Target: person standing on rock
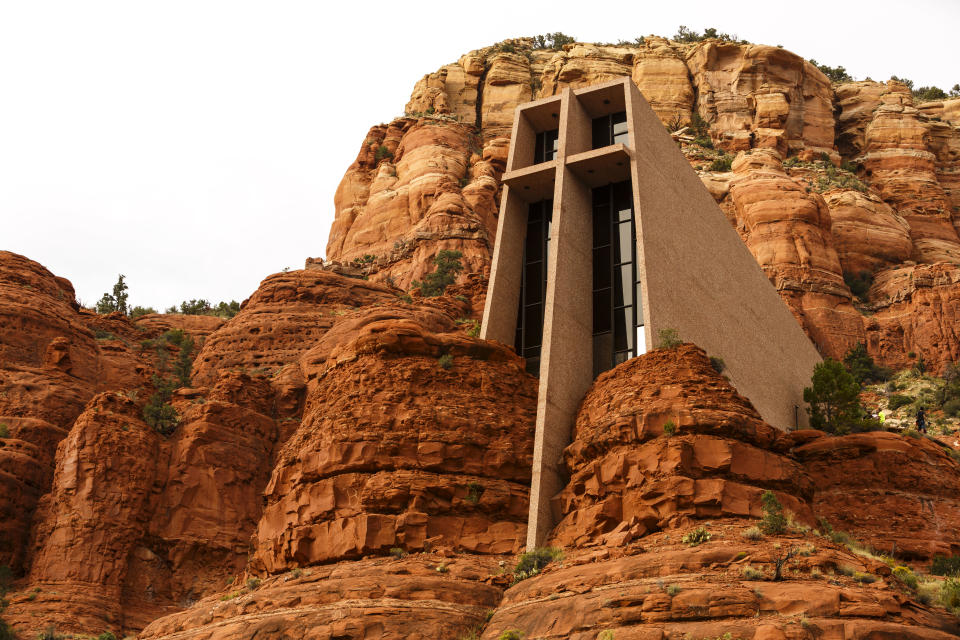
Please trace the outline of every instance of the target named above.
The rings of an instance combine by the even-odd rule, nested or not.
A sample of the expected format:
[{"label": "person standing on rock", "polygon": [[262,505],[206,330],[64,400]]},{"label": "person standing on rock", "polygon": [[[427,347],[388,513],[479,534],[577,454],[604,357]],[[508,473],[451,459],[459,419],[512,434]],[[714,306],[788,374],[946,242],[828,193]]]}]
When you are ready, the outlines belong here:
[{"label": "person standing on rock", "polygon": [[925,413],[923,407],[920,407],[917,412],[916,418],[916,422],[917,430],[922,433],[927,434],[926,422],[926,418]]}]

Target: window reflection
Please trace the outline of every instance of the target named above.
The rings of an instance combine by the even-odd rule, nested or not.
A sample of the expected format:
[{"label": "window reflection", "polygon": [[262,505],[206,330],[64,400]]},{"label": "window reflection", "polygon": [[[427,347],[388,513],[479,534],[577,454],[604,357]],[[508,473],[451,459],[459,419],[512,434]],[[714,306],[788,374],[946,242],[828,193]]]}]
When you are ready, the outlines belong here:
[{"label": "window reflection", "polygon": [[640,353],[646,352],[642,323],[641,290],[637,275],[635,255],[636,240],[630,183],[626,181],[593,189],[593,332],[594,376]]},{"label": "window reflection", "polygon": [[625,111],[621,111],[594,119],[592,123],[592,148],[596,149],[608,146],[614,144],[621,143],[629,146],[628,126]]},{"label": "window reflection", "polygon": [[534,375],[539,375],[543,328],[544,303],[546,291],[547,263],[553,204],[551,199],[529,205],[527,227],[525,240],[515,343],[516,352],[526,359],[527,371]]},{"label": "window reflection", "polygon": [[534,156],[534,164],[537,164],[548,161],[553,160],[556,156],[558,148],[558,129],[553,129],[536,134]]}]

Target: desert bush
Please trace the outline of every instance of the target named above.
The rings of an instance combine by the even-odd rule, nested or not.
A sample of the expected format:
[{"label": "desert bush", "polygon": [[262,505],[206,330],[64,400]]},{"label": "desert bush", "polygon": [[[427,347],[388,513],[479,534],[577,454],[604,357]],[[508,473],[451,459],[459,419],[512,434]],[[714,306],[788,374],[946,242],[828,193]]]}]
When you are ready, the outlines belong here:
[{"label": "desert bush", "polygon": [[710,540],[712,536],[705,527],[701,526],[685,534],[682,538],[682,542],[691,546],[697,546]]},{"label": "desert bush", "polygon": [[561,32],[554,32],[533,36],[533,49],[560,49],[566,44],[572,44],[577,41],[575,37],[566,35]]},{"label": "desert bush", "polygon": [[442,250],[432,259],[436,269],[432,272],[424,275],[423,281],[413,281],[412,287],[419,290],[424,297],[436,297],[442,295],[448,286],[454,283],[458,275],[464,269],[460,259],[462,255],[461,251]]},{"label": "desert bush", "polygon": [[130,312],[130,317],[133,319],[146,315],[151,314],[155,314],[158,312],[152,307],[133,306]]},{"label": "desert bush", "polygon": [[918,586],[918,580],[916,575],[908,567],[902,566],[896,566],[892,569],[892,573],[898,580],[911,589],[916,590]]},{"label": "desert bush", "polygon": [[681,588],[678,584],[672,584],[666,587],[665,592],[672,597],[681,592]]},{"label": "desert bush", "polygon": [[466,500],[472,504],[477,504],[484,490],[483,486],[477,482],[471,482],[468,486],[468,491]]},{"label": "desert bush", "polygon": [[862,384],[866,382],[877,382],[884,381],[890,377],[890,370],[876,365],[872,358],[869,354],[864,343],[860,342],[854,347],[847,351],[843,359],[844,365],[858,383]]},{"label": "desert bush", "polygon": [[717,373],[722,374],[726,367],[725,362],[722,358],[714,356],[710,356],[710,362],[712,367]]},{"label": "desert bush", "polygon": [[406,557],[408,553],[404,549],[395,547],[390,549],[389,554],[396,558],[399,559]]},{"label": "desert bush", "polygon": [[810,59],[809,62],[815,66],[830,79],[832,83],[837,83],[852,82],[853,78],[849,74],[843,66],[832,67],[818,63],[815,59]]},{"label": "desert bush", "polygon": [[683,343],[676,330],[671,328],[666,328],[658,330],[658,335],[657,348],[664,349],[672,349],[678,347]]},{"label": "desert bush", "polygon": [[763,538],[763,533],[759,527],[754,526],[748,528],[743,531],[741,535],[746,538],[754,541],[759,540]]},{"label": "desert bush", "polygon": [[539,547],[532,551],[521,554],[513,572],[514,581],[517,582],[538,573],[551,562],[563,559],[563,553],[561,549],[553,547]]},{"label": "desert bush", "polygon": [[152,381],[156,390],[150,397],[143,410],[143,418],[146,423],[164,436],[170,434],[179,423],[180,418],[175,408],[169,404],[172,394],[176,387],[176,382],[173,378],[164,379],[154,375]]},{"label": "desert bush", "polygon": [[890,410],[895,410],[910,404],[915,400],[912,397],[901,394],[894,394],[888,397],[888,406]]},{"label": "desert bush", "polygon": [[939,603],[953,612],[960,607],[960,578],[950,577],[943,581],[940,587],[938,597]]},{"label": "desert bush", "polygon": [[378,147],[375,152],[375,161],[379,162],[384,159],[393,158],[393,154],[386,146],[381,144]]},{"label": "desert bush", "polygon": [[845,283],[854,295],[862,300],[865,299],[873,282],[873,275],[867,271],[861,271],[858,273],[848,272],[844,271],[843,278]]},{"label": "desert bush", "polygon": [[510,630],[505,630],[498,636],[498,640],[522,640],[525,638],[525,634],[519,630],[514,629]]},{"label": "desert bush", "polygon": [[4,439],[9,437],[9,428],[6,423],[0,422],[0,439]]},{"label": "desert bush", "polygon": [[668,420],[663,426],[663,434],[669,437],[675,435],[677,429],[676,425],[672,420]]},{"label": "desert bush", "polygon": [[259,587],[261,583],[261,579],[257,577],[252,577],[247,579],[246,584],[247,588],[251,591],[255,590]]},{"label": "desert bush", "polygon": [[960,555],[948,556],[936,555],[933,560],[930,571],[932,575],[945,576],[957,576],[960,572]]},{"label": "desert bush", "polygon": [[733,156],[728,154],[724,154],[714,159],[708,168],[709,171],[720,172],[729,172],[732,168]]},{"label": "desert bush", "polygon": [[749,565],[745,565],[741,571],[742,575],[745,579],[755,581],[764,579],[765,573],[764,575],[763,571],[752,567]]},{"label": "desert bush", "polygon": [[782,505],[771,490],[766,490],[761,497],[763,514],[760,525],[760,529],[765,533],[771,535],[779,535],[786,531],[787,523],[787,519],[784,514]]},{"label": "desert bush", "polygon": [[438,359],[438,363],[440,367],[446,370],[451,368],[453,364],[453,356],[449,354],[442,354]]}]

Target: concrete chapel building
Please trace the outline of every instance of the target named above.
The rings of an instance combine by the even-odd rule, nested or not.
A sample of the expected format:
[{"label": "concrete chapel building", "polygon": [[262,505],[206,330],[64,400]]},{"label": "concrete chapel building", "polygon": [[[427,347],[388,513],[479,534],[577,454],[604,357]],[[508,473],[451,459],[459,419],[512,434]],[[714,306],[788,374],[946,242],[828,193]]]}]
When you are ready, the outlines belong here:
[{"label": "concrete chapel building", "polygon": [[577,409],[595,376],[653,347],[660,329],[675,329],[681,337],[724,359],[731,383],[752,402],[767,423],[786,430],[806,425],[802,392],[821,357],[631,79],[624,78],[523,104],[516,110],[502,196],[499,223],[481,333],[483,338],[513,344],[539,382],[539,391],[527,546],[540,545],[556,521],[550,504],[565,484],[561,455],[569,441]]}]

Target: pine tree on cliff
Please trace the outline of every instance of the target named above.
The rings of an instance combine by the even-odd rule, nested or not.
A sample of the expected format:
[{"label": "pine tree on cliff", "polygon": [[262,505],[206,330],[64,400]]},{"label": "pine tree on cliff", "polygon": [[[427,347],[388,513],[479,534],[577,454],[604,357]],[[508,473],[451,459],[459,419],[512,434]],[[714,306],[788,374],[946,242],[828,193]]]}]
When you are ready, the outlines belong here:
[{"label": "pine tree on cliff", "polygon": [[804,399],[809,405],[810,427],[840,435],[859,428],[863,411],[859,403],[860,384],[846,369],[842,363],[831,359],[827,359],[815,366],[812,378],[812,387],[804,388]]},{"label": "pine tree on cliff", "polygon": [[98,314],[105,314],[118,311],[127,316],[128,310],[127,302],[128,296],[127,292],[128,288],[124,281],[125,276],[120,274],[117,282],[113,287],[113,293],[104,293],[102,297],[96,304],[96,310]]}]

